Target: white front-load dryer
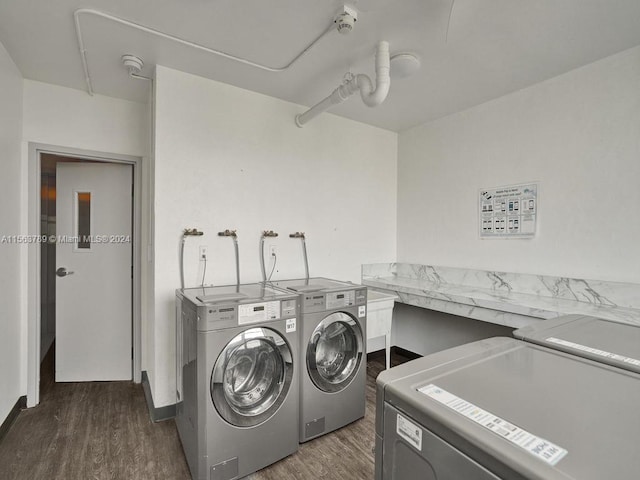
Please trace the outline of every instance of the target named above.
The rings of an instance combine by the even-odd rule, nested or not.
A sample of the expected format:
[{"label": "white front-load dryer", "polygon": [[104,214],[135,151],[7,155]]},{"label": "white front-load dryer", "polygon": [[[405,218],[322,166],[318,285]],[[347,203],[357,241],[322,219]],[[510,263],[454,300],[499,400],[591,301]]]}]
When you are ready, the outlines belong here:
[{"label": "white front-load dryer", "polygon": [[182,339],[178,354],[182,360],[176,422],[192,477],[199,480],[230,480],[244,477],[297,451],[298,445],[298,401],[299,397],[297,307],[299,298],[262,284],[188,289],[183,291]]},{"label": "white front-load dryer", "polygon": [[300,406],[299,439],[301,443],[338,429],[363,417],[365,413],[366,361],[365,349],[367,288],[360,285],[318,277],[309,279],[277,281],[272,283],[281,288],[300,294]]}]

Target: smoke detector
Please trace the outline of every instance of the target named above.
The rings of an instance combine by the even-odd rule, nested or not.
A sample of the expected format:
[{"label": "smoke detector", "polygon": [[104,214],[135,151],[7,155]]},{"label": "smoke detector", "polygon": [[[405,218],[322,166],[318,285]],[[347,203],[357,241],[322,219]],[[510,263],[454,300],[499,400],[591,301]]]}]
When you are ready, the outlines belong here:
[{"label": "smoke detector", "polygon": [[130,54],[126,54],[121,57],[122,64],[128,69],[130,75],[139,75],[145,63],[138,57],[134,55]]},{"label": "smoke detector", "polygon": [[352,31],[357,20],[357,12],[354,8],[347,5],[343,5],[338,12],[334,20],[336,24],[338,32],[342,34],[347,34]]}]

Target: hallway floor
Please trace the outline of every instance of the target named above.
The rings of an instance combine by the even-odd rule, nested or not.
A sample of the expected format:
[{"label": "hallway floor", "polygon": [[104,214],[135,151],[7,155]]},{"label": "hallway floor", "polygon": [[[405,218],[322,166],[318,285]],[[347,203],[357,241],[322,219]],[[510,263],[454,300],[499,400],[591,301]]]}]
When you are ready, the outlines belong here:
[{"label": "hallway floor", "polygon": [[[37,407],[22,411],[0,445],[0,479],[14,480],[53,479],[65,480],[86,479],[111,479],[188,480],[190,476],[175,425],[173,420],[157,423],[151,423],[141,385],[123,382],[53,383],[53,362],[50,354],[42,365],[41,402]],[[367,401],[365,417],[339,430],[301,445],[299,451],[283,460],[248,477],[252,480],[294,480],[309,479],[344,480],[373,479],[374,463],[375,379],[384,366],[384,355],[376,355],[367,364]],[[393,365],[408,360],[398,355],[392,355]]]}]

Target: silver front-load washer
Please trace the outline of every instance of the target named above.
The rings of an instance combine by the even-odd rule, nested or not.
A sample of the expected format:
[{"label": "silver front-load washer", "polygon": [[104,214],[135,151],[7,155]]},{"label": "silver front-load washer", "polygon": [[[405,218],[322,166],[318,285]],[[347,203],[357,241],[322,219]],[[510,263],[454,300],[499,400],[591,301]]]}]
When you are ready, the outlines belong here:
[{"label": "silver front-load washer", "polygon": [[298,404],[299,394],[298,355],[298,297],[264,284],[185,289],[177,292],[178,302],[182,304],[181,325],[177,347],[178,371],[176,422],[192,477],[199,480],[229,480],[243,477],[298,451]]},{"label": "silver front-load washer", "polygon": [[471,343],[433,354],[382,372],[377,380],[375,479],[380,480],[459,480],[463,479],[484,480],[600,480],[605,479],[636,480],[640,469],[640,452],[637,439],[640,428],[640,375],[635,373],[555,350],[509,338],[500,337]]},{"label": "silver front-load washer", "polygon": [[365,412],[366,359],[365,354],[367,288],[360,285],[318,277],[307,279],[272,282],[278,287],[300,295],[300,408],[299,439],[302,443],[342,427],[363,417]]},{"label": "silver front-load washer", "polygon": [[589,316],[573,314],[542,321],[519,329],[513,332],[514,337],[526,341],[587,358],[592,360],[635,372],[640,374],[640,325],[617,322]]}]

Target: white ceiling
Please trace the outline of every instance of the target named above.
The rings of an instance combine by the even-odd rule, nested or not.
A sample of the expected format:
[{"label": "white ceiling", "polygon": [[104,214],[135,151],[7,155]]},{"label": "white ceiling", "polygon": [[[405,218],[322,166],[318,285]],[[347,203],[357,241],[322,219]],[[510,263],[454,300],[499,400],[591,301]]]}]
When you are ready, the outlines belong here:
[{"label": "white ceiling", "polygon": [[[396,132],[470,107],[517,90],[623,50],[640,44],[640,0],[454,0],[384,0],[347,1],[360,12],[354,31],[347,36],[332,31],[295,64],[284,72],[269,72],[168,40],[96,15],[84,14],[79,16],[93,88],[98,94],[146,102],[149,85],[129,78],[119,60],[122,54],[136,54],[146,62],[142,73],[150,76],[156,63],[311,107],[333,91],[348,70],[374,76],[374,51],[378,40],[388,40],[392,54],[411,51],[419,56],[423,66],[412,78],[393,79],[390,94],[381,107],[367,108],[356,96],[330,112]],[[330,25],[343,1],[329,0],[0,0],[0,39],[25,78],[87,90],[74,25],[74,10],[90,8],[220,51],[269,66],[284,66]]]}]

